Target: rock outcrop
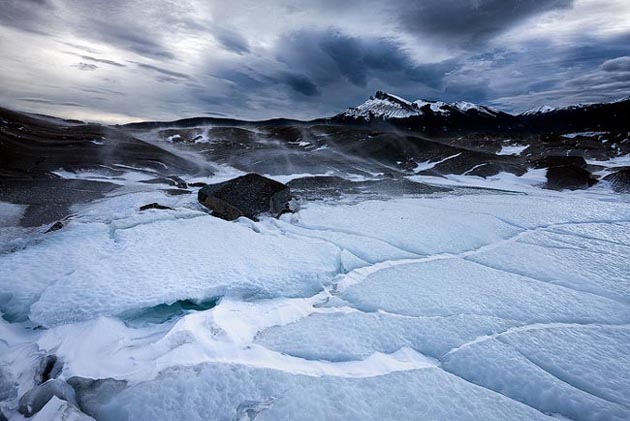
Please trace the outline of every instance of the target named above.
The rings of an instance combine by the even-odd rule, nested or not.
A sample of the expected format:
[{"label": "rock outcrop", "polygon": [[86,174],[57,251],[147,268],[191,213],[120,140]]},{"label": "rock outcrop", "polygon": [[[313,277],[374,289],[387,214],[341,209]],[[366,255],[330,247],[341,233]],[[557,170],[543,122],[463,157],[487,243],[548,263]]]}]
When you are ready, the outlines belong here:
[{"label": "rock outcrop", "polygon": [[546,175],[547,181],[544,187],[548,189],[559,190],[569,189],[570,190],[585,189],[597,183],[597,179],[587,170],[573,165],[563,165],[548,168]]},{"label": "rock outcrop", "polygon": [[290,188],[284,184],[255,173],[251,173],[221,183],[208,185],[199,190],[198,199],[201,204],[212,211],[212,215],[227,220],[234,220],[242,216],[255,220],[259,214],[268,213],[276,217],[285,212],[289,211],[289,202],[291,198]]}]

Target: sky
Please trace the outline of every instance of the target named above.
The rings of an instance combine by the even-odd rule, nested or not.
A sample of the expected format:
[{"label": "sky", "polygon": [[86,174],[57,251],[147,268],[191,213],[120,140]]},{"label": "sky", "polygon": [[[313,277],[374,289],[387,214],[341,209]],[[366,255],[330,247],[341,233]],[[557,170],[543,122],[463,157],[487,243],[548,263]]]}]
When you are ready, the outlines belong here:
[{"label": "sky", "polygon": [[363,102],[378,89],[413,100],[471,101],[515,113],[540,105],[561,106],[614,100],[630,94],[630,0],[231,0],[0,0],[0,105],[19,110],[87,120],[117,123],[142,120],[166,120],[196,116],[226,116],[253,120],[277,117],[307,119],[332,115]]}]

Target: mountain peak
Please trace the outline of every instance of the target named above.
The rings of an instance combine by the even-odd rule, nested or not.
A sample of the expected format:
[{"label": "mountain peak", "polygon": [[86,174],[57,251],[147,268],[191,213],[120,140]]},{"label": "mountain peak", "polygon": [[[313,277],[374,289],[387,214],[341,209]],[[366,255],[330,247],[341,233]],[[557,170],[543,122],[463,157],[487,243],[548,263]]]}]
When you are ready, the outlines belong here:
[{"label": "mountain peak", "polygon": [[556,109],[547,105],[542,105],[533,108],[522,113],[520,114],[525,116],[534,115],[544,114],[555,110]]},{"label": "mountain peak", "polygon": [[482,114],[489,116],[496,116],[498,112],[487,107],[463,101],[456,102],[451,104],[441,101],[434,101],[422,99],[418,99],[412,102],[401,97],[381,90],[379,90],[365,102],[357,107],[347,109],[340,117],[369,120],[376,119],[397,119],[413,117],[425,115],[434,115],[447,116],[454,113],[458,113],[467,114],[472,112]]},{"label": "mountain peak", "polygon": [[404,98],[379,90],[378,90],[372,98],[381,100],[390,101],[394,103],[396,103],[402,106],[412,106],[412,102],[405,100]]}]

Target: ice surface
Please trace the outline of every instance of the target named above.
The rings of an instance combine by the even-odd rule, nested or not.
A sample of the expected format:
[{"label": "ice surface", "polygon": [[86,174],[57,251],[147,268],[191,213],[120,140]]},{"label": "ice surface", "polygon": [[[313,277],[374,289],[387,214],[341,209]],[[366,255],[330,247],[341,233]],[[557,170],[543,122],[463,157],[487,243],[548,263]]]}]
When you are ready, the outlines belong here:
[{"label": "ice surface", "polygon": [[403,347],[409,347],[434,358],[439,358],[453,348],[477,337],[501,332],[519,323],[491,316],[465,315],[444,316],[409,317],[383,312],[366,313],[347,307],[342,307],[338,309],[321,309],[329,311],[317,312],[308,317],[284,326],[273,327],[264,331],[257,337],[256,342],[274,350],[303,358],[315,360],[341,361],[365,358],[375,351],[391,353]]},{"label": "ice surface", "polygon": [[517,349],[529,360],[558,378],[576,388],[608,401],[628,406],[629,401],[626,391],[630,390],[630,356],[626,349],[630,339],[630,326],[624,326],[562,326],[550,329],[538,329],[506,336],[501,338],[507,343]]},{"label": "ice surface", "polygon": [[156,380],[140,384],[126,390],[106,404],[95,402],[92,409],[97,418],[105,420],[138,419],[173,419],[204,420],[209,418],[227,420],[280,420],[299,419],[342,420],[390,420],[411,419],[434,420],[456,419],[460,420],[547,419],[542,413],[435,368],[398,373],[366,378],[314,377],[288,374],[281,371],[249,368],[244,366],[206,364],[194,368],[169,370]]},{"label": "ice surface", "polygon": [[[63,229],[49,234],[16,230],[12,247],[0,254],[0,402],[4,414],[16,415],[20,398],[33,388],[42,357],[54,353],[63,363],[59,386],[74,376],[86,379],[77,392],[77,406],[96,419],[459,419],[544,419],[551,415],[579,420],[630,418],[630,263],[630,201],[599,186],[584,192],[544,192],[534,186],[545,177],[536,169],[521,177],[504,175],[486,179],[464,176],[442,179],[414,176],[437,182],[507,189],[513,192],[466,189],[443,195],[376,200],[304,203],[297,215],[227,222],[209,216],[192,195],[168,196],[158,186],[138,183],[133,174],[120,181],[121,188],[99,201],[73,208],[74,214]],[[81,416],[73,407],[54,397],[34,417]],[[154,201],[174,209],[139,212],[138,207]],[[20,208],[5,207],[7,216],[19,215]],[[231,174],[227,168],[215,180]]]},{"label": "ice surface", "polygon": [[345,207],[323,205],[310,207],[300,212],[298,226],[309,229],[338,232],[384,241],[393,246],[411,253],[423,255],[438,253],[457,253],[510,237],[516,232],[515,228],[488,214],[467,212],[466,220],[462,219],[462,211],[442,206],[441,199],[418,201],[414,199],[402,199],[389,201],[368,201]]},{"label": "ice surface", "polygon": [[[442,364],[444,369],[472,382],[548,413],[556,414],[576,420],[625,420],[630,416],[630,409],[625,405],[609,401],[574,386],[561,377],[556,376],[554,372],[538,365],[519,349],[509,345],[510,334],[495,339],[483,340],[455,352],[445,357]],[[548,338],[554,341],[554,329],[550,328]],[[588,373],[582,373],[581,379],[589,378]],[[528,331],[521,336],[528,337],[532,331]],[[591,390],[598,390],[598,384],[594,384]]]},{"label": "ice surface", "polygon": [[[62,230],[25,249],[1,256],[0,289],[8,295],[0,301],[1,311],[13,315],[30,313],[30,319],[45,326],[82,320],[105,314],[117,314],[124,311],[192,298],[201,299],[228,294],[266,296],[293,296],[314,294],[337,273],[339,266],[339,249],[320,240],[288,238],[280,233],[260,235],[246,225],[222,221],[196,209],[182,208],[175,211],[138,212],[139,205],[147,203],[150,198],[143,193],[115,197],[85,209],[77,219]],[[176,206],[179,199],[164,196],[160,203]]]},{"label": "ice surface", "polygon": [[460,314],[472,314],[490,316],[530,323],[558,321],[588,323],[603,322],[630,323],[630,308],[614,300],[490,268],[459,258],[448,258],[400,265],[381,270],[369,275],[359,283],[352,284],[342,290],[339,296],[360,310],[369,311],[381,310],[408,316],[448,316]]},{"label": "ice surface", "polygon": [[[627,257],[630,256],[630,246],[617,243],[613,240],[594,238],[601,230],[590,236],[586,227],[574,234],[569,231],[560,233],[544,231],[529,232],[510,244],[500,249],[482,251],[469,259],[494,268],[519,274],[545,282],[557,284],[579,291],[584,291],[630,304],[630,262]],[[628,236],[628,225],[607,224],[609,230],[616,232],[616,236]],[[517,257],[527,255],[527,262]],[[589,247],[583,247],[587,241]]]}]

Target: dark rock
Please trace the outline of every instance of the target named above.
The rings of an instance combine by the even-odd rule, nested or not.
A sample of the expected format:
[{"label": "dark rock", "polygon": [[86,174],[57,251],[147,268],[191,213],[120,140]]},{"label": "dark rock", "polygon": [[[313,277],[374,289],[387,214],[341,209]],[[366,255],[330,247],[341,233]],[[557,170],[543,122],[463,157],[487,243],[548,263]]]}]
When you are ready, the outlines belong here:
[{"label": "dark rock", "polygon": [[413,171],[418,165],[416,161],[414,159],[410,158],[406,160],[402,162],[401,161],[400,167],[404,170],[409,171]]},{"label": "dark rock", "polygon": [[40,365],[37,371],[36,383],[39,384],[43,383],[51,379],[57,378],[61,372],[63,368],[63,362],[59,360],[57,356],[53,354],[49,354],[40,360]]},{"label": "dark rock", "polygon": [[622,167],[613,173],[608,175],[604,177],[604,180],[608,181],[611,185],[614,191],[620,193],[630,193],[630,167]]},{"label": "dark rock", "polygon": [[356,183],[338,176],[308,176],[294,179],[286,183],[298,197],[308,200],[316,200],[328,198],[338,198],[345,194],[360,194],[361,191]]},{"label": "dark rock", "polygon": [[395,196],[415,194],[429,194],[439,192],[451,191],[450,189],[435,186],[431,186],[426,184],[413,181],[405,178],[399,179],[390,179],[374,180],[359,182],[357,184],[363,193],[381,194]]},{"label": "dark rock", "polygon": [[206,186],[201,189],[198,194],[198,199],[200,203],[212,211],[212,215],[230,221],[242,216],[255,220],[258,215],[264,213],[269,213],[274,216],[278,216],[283,213],[289,211],[289,202],[291,198],[290,188],[284,184],[257,174],[251,173],[225,182]]},{"label": "dark rock", "polygon": [[171,169],[191,173],[198,171],[197,165],[159,147],[136,138],[114,127],[91,123],[85,124],[77,124],[59,120],[12,111],[0,107],[0,176],[16,177],[30,179],[42,177],[61,168],[67,171],[76,171],[86,169],[101,169],[105,166],[110,167],[122,163],[129,166],[145,168],[149,167],[160,172],[166,166]]},{"label": "dark rock", "polygon": [[195,128],[191,129],[170,129],[162,130],[157,134],[164,140],[173,143],[194,143],[202,138],[204,130],[199,128]]},{"label": "dark rock", "polygon": [[29,417],[40,411],[53,396],[71,403],[77,406],[74,389],[67,383],[59,379],[51,379],[35,387],[23,395],[19,401],[18,411],[25,416]]},{"label": "dark rock", "polygon": [[356,181],[356,182],[336,176],[310,176],[291,180],[288,185],[299,197],[309,200],[315,200],[333,198],[337,198],[343,195],[374,195],[397,196],[409,194],[428,194],[445,191],[449,191],[451,189],[426,185],[426,184],[415,182],[405,178],[385,178],[376,180]]},{"label": "dark rock", "polygon": [[162,189],[162,191],[163,191],[169,195],[173,196],[177,196],[182,195],[194,193],[192,191],[185,189]]},{"label": "dark rock", "polygon": [[60,230],[61,229],[65,226],[64,225],[61,221],[57,221],[45,232],[48,233]]},{"label": "dark rock", "polygon": [[572,190],[581,189],[585,189],[597,183],[597,179],[587,170],[571,165],[565,165],[548,168],[546,176],[547,178],[547,182],[544,187],[548,189],[559,190],[568,189]]},{"label": "dark rock", "polygon": [[139,210],[142,211],[151,209],[166,210],[173,210],[172,208],[156,203],[152,203],[140,207]]},{"label": "dark rock", "polygon": [[0,408],[0,421],[8,421],[8,419],[4,414]]},{"label": "dark rock", "polygon": [[70,207],[77,203],[85,203],[102,197],[107,193],[119,187],[115,184],[106,182],[83,180],[70,180],[53,178],[33,180],[13,179],[3,179],[0,175],[0,201],[29,205],[20,221],[21,225],[27,227],[53,223],[63,219],[71,213]]},{"label": "dark rock", "polygon": [[535,168],[548,168],[560,166],[568,166],[568,165],[584,169],[586,170],[587,164],[584,158],[579,156],[547,156],[538,160],[534,161]]},{"label": "dark rock", "polygon": [[197,187],[199,188],[204,187],[208,184],[207,183],[201,182],[194,182],[192,183],[188,183],[188,186],[191,187]]},{"label": "dark rock", "polygon": [[171,175],[173,176],[159,177],[154,178],[150,179],[140,181],[146,184],[169,184],[174,186],[178,188],[185,189],[188,187],[187,183],[181,178],[177,176]]}]

